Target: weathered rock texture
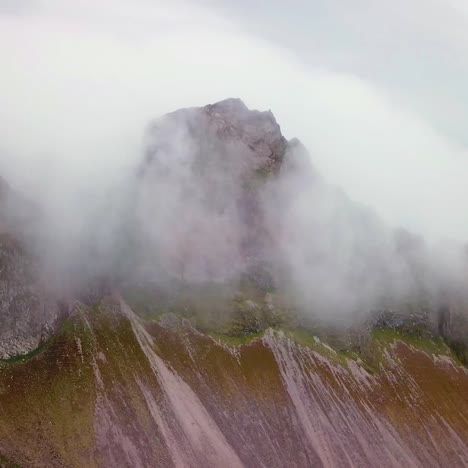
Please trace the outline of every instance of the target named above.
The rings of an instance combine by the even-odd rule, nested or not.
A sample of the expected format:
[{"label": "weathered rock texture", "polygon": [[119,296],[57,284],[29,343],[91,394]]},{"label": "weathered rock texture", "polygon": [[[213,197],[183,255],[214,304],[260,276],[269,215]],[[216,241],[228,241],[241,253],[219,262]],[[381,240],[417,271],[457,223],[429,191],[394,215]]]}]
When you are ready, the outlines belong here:
[{"label": "weathered rock texture", "polygon": [[[239,99],[230,99],[200,108],[183,109],[167,115],[153,123],[148,132],[148,149],[145,163],[141,170],[139,207],[140,221],[149,240],[159,251],[158,260],[166,265],[168,271],[189,278],[220,280],[242,274],[266,287],[270,280],[264,267],[272,247],[270,231],[266,228],[260,197],[260,190],[268,179],[278,172],[281,167],[288,145],[272,113],[249,110]],[[163,231],[171,234],[165,239]]]},{"label": "weathered rock texture", "polygon": [[8,235],[0,233],[0,359],[27,353],[37,348],[41,342],[50,336],[60,315],[59,305],[52,295],[47,294],[39,282],[34,263],[31,258],[15,240]]},{"label": "weathered rock texture", "polygon": [[30,352],[37,348],[43,340],[49,337],[60,315],[60,311],[57,301],[52,294],[46,292],[46,288],[41,283],[41,276],[38,270],[38,265],[31,253],[27,251],[25,239],[31,226],[27,224],[32,220],[32,209],[30,205],[10,188],[4,181],[0,178],[0,359]]},{"label": "weathered rock texture", "polygon": [[223,345],[183,324],[142,322],[124,302],[109,298],[106,304],[92,310],[80,306],[39,354],[26,361],[0,365],[0,454],[24,466],[184,467],[298,467],[321,466],[331,467],[464,466],[468,465],[468,373],[448,356],[426,353],[400,341],[380,343],[381,362],[376,374],[369,374],[357,361],[341,359],[326,349],[300,345],[282,333],[270,331],[262,338],[240,348]]}]

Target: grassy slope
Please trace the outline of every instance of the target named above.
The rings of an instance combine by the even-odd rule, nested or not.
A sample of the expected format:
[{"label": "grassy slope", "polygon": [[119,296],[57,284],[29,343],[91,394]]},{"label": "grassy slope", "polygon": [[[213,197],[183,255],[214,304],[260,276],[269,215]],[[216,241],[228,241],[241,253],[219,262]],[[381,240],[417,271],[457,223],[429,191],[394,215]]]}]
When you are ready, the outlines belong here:
[{"label": "grassy slope", "polygon": [[386,328],[377,328],[371,331],[363,330],[366,340],[365,346],[357,346],[346,330],[331,328],[318,320],[306,319],[291,306],[293,300],[281,293],[273,294],[269,305],[265,300],[265,296],[252,289],[237,289],[235,294],[233,286],[215,287],[211,285],[201,285],[194,288],[182,287],[170,297],[162,297],[150,289],[129,292],[126,299],[136,313],[146,320],[160,320],[166,313],[187,319],[198,330],[224,343],[234,346],[246,344],[262,336],[268,328],[283,330],[298,343],[309,347],[335,361],[345,364],[347,359],[362,360],[366,368],[373,373],[378,372],[384,347],[397,340],[434,354],[447,355],[460,364],[459,360],[441,337],[434,337],[430,332],[423,336],[411,328],[394,329]]}]

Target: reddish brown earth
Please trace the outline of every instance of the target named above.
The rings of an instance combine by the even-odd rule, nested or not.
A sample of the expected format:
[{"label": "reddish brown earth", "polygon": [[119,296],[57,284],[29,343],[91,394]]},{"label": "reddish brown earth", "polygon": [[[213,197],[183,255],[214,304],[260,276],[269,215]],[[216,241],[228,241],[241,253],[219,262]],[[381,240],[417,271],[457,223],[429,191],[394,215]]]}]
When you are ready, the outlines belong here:
[{"label": "reddish brown earth", "polygon": [[23,466],[192,467],[423,466],[468,466],[468,371],[446,356],[435,356],[396,340],[375,347],[380,354],[379,369],[372,375],[358,362],[298,344],[282,332],[270,331],[262,338],[240,347],[228,346],[198,332],[185,323],[167,321],[143,323],[125,303],[110,300],[99,308],[87,309],[78,305],[74,314],[38,353],[23,360],[2,363],[0,370],[0,466],[16,466],[4,460]]}]

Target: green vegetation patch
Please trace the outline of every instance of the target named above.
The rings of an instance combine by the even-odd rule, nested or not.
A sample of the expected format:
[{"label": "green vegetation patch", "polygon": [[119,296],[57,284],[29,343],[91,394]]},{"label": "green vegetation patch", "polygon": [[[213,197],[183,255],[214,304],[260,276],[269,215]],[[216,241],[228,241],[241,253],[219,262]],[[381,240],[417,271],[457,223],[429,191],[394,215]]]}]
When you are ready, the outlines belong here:
[{"label": "green vegetation patch", "polygon": [[319,337],[318,334],[311,333],[311,331],[306,329],[297,328],[297,329],[286,331],[287,335],[299,344],[308,347],[331,360],[331,361],[347,367],[348,359],[358,360],[359,356],[355,353],[349,350],[345,350],[335,349],[330,346]]},{"label": "green vegetation patch", "polygon": [[387,344],[392,343],[396,340],[398,340],[423,351],[433,354],[440,355],[446,355],[451,356],[452,354],[450,349],[441,337],[435,337],[429,338],[420,336],[420,335],[408,333],[393,329],[387,329],[377,328],[372,331],[372,337],[379,342]]},{"label": "green vegetation patch", "polygon": [[2,364],[8,364],[23,363],[27,361],[40,354],[45,348],[46,344],[45,342],[41,342],[37,348],[28,353],[15,355],[9,358],[4,359],[0,359],[0,367]]},{"label": "green vegetation patch", "polygon": [[0,454],[0,468],[21,468],[21,465],[20,465],[9,460],[5,457]]},{"label": "green vegetation patch", "polygon": [[465,349],[461,344],[457,349],[449,343],[450,349],[443,338],[434,336],[432,325],[427,307],[420,305],[404,305],[404,312],[383,314],[378,325],[369,325],[364,318],[362,322],[349,326],[327,323],[309,311],[305,312],[298,309],[296,295],[277,290],[266,293],[255,288],[252,283],[222,284],[207,283],[194,285],[181,281],[172,284],[170,288],[160,288],[148,286],[127,292],[125,298],[135,312],[146,320],[158,320],[166,314],[188,319],[194,328],[216,339],[233,346],[245,345],[263,336],[267,329],[282,330],[299,344],[307,346],[341,364],[346,364],[348,359],[358,360],[369,372],[377,373],[381,365],[385,365],[384,353],[386,346],[397,340],[431,354],[451,356],[458,362],[462,361],[451,351],[458,350],[458,356],[464,355]]},{"label": "green vegetation patch", "polygon": [[208,332],[207,334],[213,338],[222,342],[230,346],[239,346],[248,344],[257,339],[261,339],[264,335],[265,331],[244,335],[231,335],[215,332]]}]

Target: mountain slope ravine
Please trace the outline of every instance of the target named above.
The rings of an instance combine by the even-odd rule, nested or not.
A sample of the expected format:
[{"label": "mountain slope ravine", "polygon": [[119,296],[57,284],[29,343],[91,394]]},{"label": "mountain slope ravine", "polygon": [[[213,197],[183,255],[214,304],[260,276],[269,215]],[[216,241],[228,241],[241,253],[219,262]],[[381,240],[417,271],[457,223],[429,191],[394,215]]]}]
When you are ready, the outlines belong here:
[{"label": "mountain slope ravine", "polygon": [[344,362],[297,343],[282,332],[270,330],[261,338],[242,346],[232,347],[199,333],[187,323],[179,321],[143,322],[120,297],[104,300],[99,307],[90,308],[77,304],[72,315],[43,347],[32,356],[2,362],[0,366],[0,453],[3,466],[81,466],[242,467],[327,466],[468,466],[468,371],[448,357],[431,355],[399,341],[390,342],[381,348],[380,369],[374,374],[369,374],[359,362],[349,359]]}]

